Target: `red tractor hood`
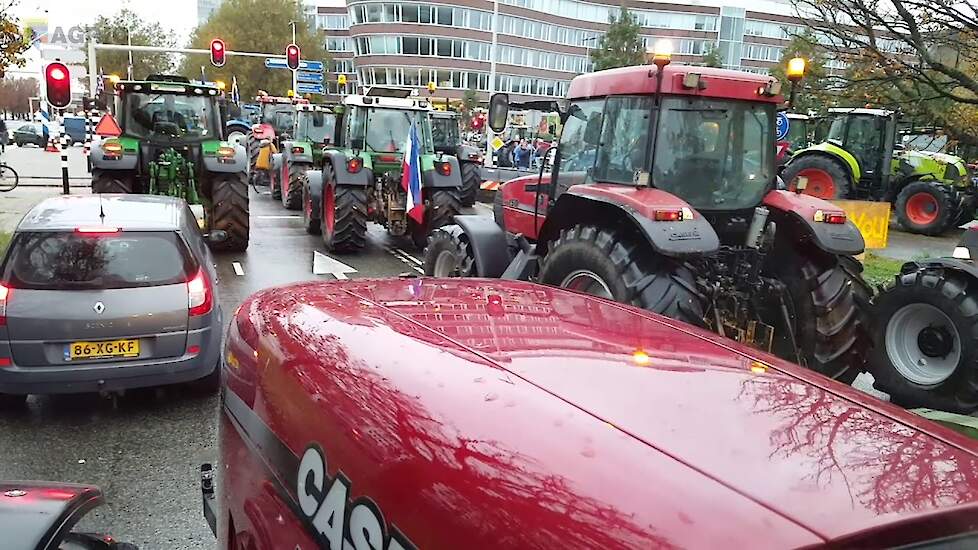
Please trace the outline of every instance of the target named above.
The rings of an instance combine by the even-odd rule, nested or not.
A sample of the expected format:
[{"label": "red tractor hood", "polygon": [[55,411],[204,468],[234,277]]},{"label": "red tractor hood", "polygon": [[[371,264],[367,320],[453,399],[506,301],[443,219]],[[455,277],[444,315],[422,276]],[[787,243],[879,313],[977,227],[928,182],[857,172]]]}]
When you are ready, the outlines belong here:
[{"label": "red tractor hood", "polygon": [[[389,519],[419,547],[678,547],[782,548],[824,543],[894,545],[970,530],[978,516],[978,446],[963,436],[818,375],[701,330],[619,304],[528,283],[469,279],[401,279],[301,285],[265,291],[246,301],[239,316],[255,328],[258,351],[269,359],[259,381],[255,409],[298,457],[313,440],[323,447],[331,465],[352,480],[354,492],[374,499]],[[301,426],[284,424],[288,408],[310,420]]]}]

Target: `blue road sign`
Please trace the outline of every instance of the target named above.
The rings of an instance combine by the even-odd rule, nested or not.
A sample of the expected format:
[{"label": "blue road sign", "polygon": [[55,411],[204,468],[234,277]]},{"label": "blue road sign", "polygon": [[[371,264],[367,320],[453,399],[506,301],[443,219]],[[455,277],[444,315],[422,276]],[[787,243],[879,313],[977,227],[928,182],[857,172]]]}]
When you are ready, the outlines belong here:
[{"label": "blue road sign", "polygon": [[300,94],[325,94],[324,86],[320,83],[315,84],[307,83],[297,83],[296,92]]},{"label": "blue road sign", "polygon": [[[323,63],[320,61],[312,61],[300,60],[299,69],[310,71],[322,72],[323,68]],[[285,59],[271,58],[265,58],[265,67],[272,69],[287,69],[286,61]]]},{"label": "blue road sign", "polygon": [[323,83],[323,76],[321,72],[311,72],[301,70],[296,72],[297,82],[306,83]]},{"label": "blue road sign", "polygon": [[779,112],[776,119],[776,134],[777,140],[783,140],[787,136],[789,131],[790,121],[784,112]]}]

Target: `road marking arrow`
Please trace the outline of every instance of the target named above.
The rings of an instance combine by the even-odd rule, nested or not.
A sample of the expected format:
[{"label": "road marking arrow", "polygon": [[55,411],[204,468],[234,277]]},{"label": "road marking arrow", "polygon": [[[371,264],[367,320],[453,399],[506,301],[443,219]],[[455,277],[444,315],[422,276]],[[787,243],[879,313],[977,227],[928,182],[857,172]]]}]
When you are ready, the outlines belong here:
[{"label": "road marking arrow", "polygon": [[328,255],[321,253],[318,251],[314,251],[312,270],[313,274],[318,275],[330,274],[339,280],[348,279],[346,273],[357,273],[356,269],[343,263]]}]

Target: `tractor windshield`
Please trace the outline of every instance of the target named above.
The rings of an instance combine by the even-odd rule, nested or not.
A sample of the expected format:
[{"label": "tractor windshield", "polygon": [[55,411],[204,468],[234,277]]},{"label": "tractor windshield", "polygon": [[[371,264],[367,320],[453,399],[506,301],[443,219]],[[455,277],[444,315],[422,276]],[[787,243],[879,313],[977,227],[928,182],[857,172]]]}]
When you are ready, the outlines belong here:
[{"label": "tractor windshield", "polygon": [[164,138],[186,140],[196,140],[220,138],[220,115],[217,103],[213,97],[187,96],[172,94],[157,94],[127,93],[124,99],[123,127],[125,134],[139,138],[156,139]]},{"label": "tractor windshield", "polygon": [[444,117],[432,117],[431,123],[432,129],[432,139],[435,148],[450,148],[454,147],[461,142],[458,120],[454,118]]},{"label": "tractor windshield", "polygon": [[296,139],[310,141],[314,143],[324,143],[327,138],[332,142],[334,136],[335,122],[335,114],[318,111],[311,112],[300,112],[298,115],[298,122]]},{"label": "tractor windshield", "polygon": [[[417,124],[423,152],[432,150],[430,136],[428,111],[424,111],[382,108],[369,108],[367,114],[363,131],[365,150],[372,152],[400,152],[404,151],[410,128],[412,123]],[[359,133],[355,127],[354,133]],[[354,135],[354,139],[360,136]]]},{"label": "tractor windshield", "polygon": [[294,118],[296,110],[293,105],[286,103],[265,103],[262,107],[262,113],[261,117],[263,123],[271,124],[277,134],[290,133],[293,131]]},{"label": "tractor windshield", "polygon": [[705,210],[735,210],[756,206],[769,188],[774,176],[774,126],[775,108],[773,104],[728,100],[713,100],[665,98],[656,146],[652,176],[654,186],[679,196],[695,208]]}]

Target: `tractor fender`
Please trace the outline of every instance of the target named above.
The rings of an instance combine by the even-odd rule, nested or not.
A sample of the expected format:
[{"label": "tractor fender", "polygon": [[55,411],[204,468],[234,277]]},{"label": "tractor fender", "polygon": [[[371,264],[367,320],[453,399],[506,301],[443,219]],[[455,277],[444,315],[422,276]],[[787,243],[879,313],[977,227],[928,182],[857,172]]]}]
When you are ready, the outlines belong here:
[{"label": "tractor fender", "polygon": [[274,129],[270,124],[263,123],[252,126],[251,131],[255,139],[267,139],[274,142],[276,136]]},{"label": "tractor fender", "polygon": [[215,155],[207,155],[203,156],[203,162],[205,171],[209,172],[226,173],[246,172],[248,165],[248,156],[245,147],[239,144],[235,144],[235,154],[231,161],[222,161]]},{"label": "tractor fender", "polygon": [[487,278],[499,278],[506,270],[512,260],[510,254],[506,232],[496,224],[493,218],[479,215],[455,215],[454,220],[463,230],[472,248],[476,266],[476,276]]},{"label": "tractor fender", "polygon": [[322,204],[323,188],[323,172],[320,170],[308,170],[306,173],[306,183],[312,206],[311,212],[314,219],[319,219],[321,210],[320,205]]},{"label": "tractor fender", "polygon": [[232,131],[238,131],[246,135],[251,133],[252,126],[249,122],[245,121],[237,120],[229,121],[226,126],[226,132],[229,136]]},{"label": "tractor fender", "polygon": [[972,261],[963,260],[954,258],[944,257],[940,258],[931,258],[923,260],[906,262],[901,268],[901,274],[908,274],[926,268],[939,268],[957,272],[965,275],[978,282],[978,266]]},{"label": "tractor fender", "polygon": [[[311,163],[314,161],[311,143],[299,141],[287,141],[282,143],[282,152],[285,157],[286,162],[290,161],[296,163]],[[301,149],[300,153],[295,151]]]},{"label": "tractor fender", "polygon": [[136,169],[138,162],[138,154],[124,152],[121,158],[115,159],[110,158],[106,160],[102,147],[103,141],[92,142],[88,159],[89,157],[93,169],[110,170],[132,170]]},{"label": "tractor fender", "polygon": [[[558,237],[562,230],[581,223],[592,223],[609,227],[620,225],[623,220],[645,239],[655,252],[670,257],[716,253],[720,244],[718,236],[710,223],[683,200],[663,190],[610,184],[573,185],[558,198],[555,204],[549,211],[539,233],[538,242],[542,246]],[[674,222],[654,221],[655,211],[664,209],[679,210],[692,214],[692,219]]]},{"label": "tractor fender", "polygon": [[434,162],[447,162],[450,166],[450,170],[449,175],[443,175],[435,169],[422,171],[422,188],[455,188],[460,189],[462,185],[459,163],[458,159],[453,156],[443,155],[440,160],[436,158]]},{"label": "tractor fender", "polygon": [[850,153],[844,149],[830,142],[824,142],[802,150],[796,153],[789,162],[793,162],[797,159],[808,156],[828,156],[840,163],[849,175],[852,182],[858,183],[861,176],[861,171],[857,159]]},{"label": "tractor fender", "polygon": [[771,190],[761,202],[771,210],[770,219],[776,222],[779,238],[784,238],[784,231],[796,242],[807,237],[820,249],[828,253],[851,256],[861,254],[865,248],[865,243],[860,231],[848,218],[844,224],[832,224],[815,221],[817,212],[837,212],[842,209],[830,202],[810,195],[781,190]]},{"label": "tractor fender", "polygon": [[359,186],[366,187],[371,185],[373,181],[373,172],[364,165],[357,173],[351,173],[346,169],[347,157],[344,152],[337,150],[326,150],[324,153],[324,163],[330,163],[334,169],[335,185]]},{"label": "tractor fender", "polygon": [[482,163],[482,159],[483,151],[470,145],[462,144],[457,147],[458,154],[457,157],[460,162],[475,162]]}]

